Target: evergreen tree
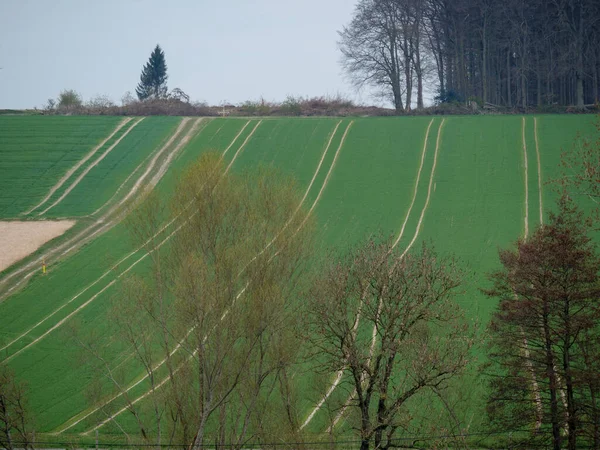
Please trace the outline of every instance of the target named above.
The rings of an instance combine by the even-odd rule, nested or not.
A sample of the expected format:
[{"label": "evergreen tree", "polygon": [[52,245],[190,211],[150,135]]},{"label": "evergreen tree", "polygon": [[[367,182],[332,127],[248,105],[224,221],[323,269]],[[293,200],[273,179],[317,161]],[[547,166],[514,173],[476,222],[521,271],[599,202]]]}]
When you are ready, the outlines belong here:
[{"label": "evergreen tree", "polygon": [[149,59],[142,71],[140,78],[140,82],[135,90],[140,101],[150,98],[162,98],[166,97],[167,91],[167,86],[166,82],[168,78],[167,71],[167,67],[163,50],[157,45],[151,54]]}]

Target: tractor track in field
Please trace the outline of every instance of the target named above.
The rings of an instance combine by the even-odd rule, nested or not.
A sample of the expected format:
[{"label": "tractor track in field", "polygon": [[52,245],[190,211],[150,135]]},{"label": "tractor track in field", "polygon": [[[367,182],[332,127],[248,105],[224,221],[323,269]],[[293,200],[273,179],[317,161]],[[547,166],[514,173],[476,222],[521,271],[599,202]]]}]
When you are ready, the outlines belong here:
[{"label": "tractor track in field", "polygon": [[[418,221],[414,236],[400,257],[402,259],[414,244],[419,235],[423,220],[430,201],[440,145],[442,130],[446,119],[442,119],[438,129],[433,163],[428,186],[428,191],[425,203]],[[418,193],[418,186],[425,159],[431,126],[432,126],[434,119],[432,119],[427,128],[423,147],[420,166],[418,170],[417,177],[413,193],[413,197],[402,226],[399,235],[392,245],[392,250],[396,247],[400,241],[403,235]],[[300,428],[300,431],[308,425],[334,391],[341,381],[345,369],[341,369],[337,373],[331,386],[313,410]],[[348,398],[336,416],[333,422],[328,429],[330,433],[345,413],[352,399],[356,394],[356,389]],[[376,342],[376,328],[374,328],[372,334],[372,339],[369,356],[369,362],[372,357]],[[360,311],[361,305],[359,305],[359,310],[353,328],[354,333],[358,329],[360,318]]]},{"label": "tractor track in field", "polygon": [[524,171],[525,193],[525,204],[524,227],[524,234],[526,240],[529,233],[529,200],[528,177],[528,163],[527,148],[525,131],[526,127],[526,120],[524,116],[522,119],[522,142],[524,161]]},{"label": "tractor track in field", "polygon": [[142,117],[133,123],[111,146],[101,155],[93,162],[78,176],[58,199],[48,207],[42,211],[37,214],[37,216],[41,216],[60,203],[81,181],[85,176],[107,156],[141,121],[145,119]]},{"label": "tractor track in field", "polygon": [[[534,371],[533,364],[530,360],[530,353],[528,341],[523,330],[521,330],[525,360],[525,364],[530,374],[530,381],[534,396],[534,401],[537,415],[536,422],[536,430],[541,427],[543,419],[543,411],[542,400],[539,385]],[[527,148],[525,134],[526,119],[523,116],[522,123],[523,130],[522,135],[525,164],[524,168],[525,174],[525,223],[524,240],[527,240],[529,236],[529,219],[528,215],[529,205],[528,201],[529,197],[528,175]],[[539,205],[539,213],[540,225],[544,224],[543,213],[543,194],[542,187],[541,158],[539,148],[539,142],[537,128],[537,118],[534,117],[534,135],[536,151],[538,185]],[[563,404],[566,409],[566,399],[564,389],[560,388],[560,393]],[[518,300],[518,294],[514,293],[515,300]],[[560,376],[557,381],[560,385]]]},{"label": "tractor track in field", "polygon": [[[346,128],[327,174],[319,192],[306,216],[297,229],[294,234],[299,232],[301,228],[305,225],[308,219],[321,197],[324,190],[328,183],[330,177],[349,131],[355,121],[351,121]],[[88,412],[86,414],[67,426],[60,429],[54,434],[59,434],[70,429],[93,414],[120,397],[125,396],[133,389],[148,378],[149,374],[145,374],[126,389],[108,400],[108,401]],[[153,393],[153,391],[163,386],[169,379],[168,375],[162,380],[152,389],[146,392],[132,401],[128,401],[127,405],[107,418],[91,429],[83,433],[84,434],[97,430],[111,421],[124,412],[129,408]],[[324,150],[320,161],[309,185],[299,205],[288,222],[283,227],[287,227],[306,199],[322,166],[322,164],[340,125],[342,121],[339,121],[333,131]],[[257,124],[233,157],[225,172],[227,172],[239,154],[243,149],[262,121]],[[168,357],[172,357],[177,351],[183,347],[183,339],[169,353]],[[153,368],[153,372],[157,370],[166,363],[167,357],[161,361]],[[236,296],[236,301],[245,292],[246,286]],[[263,252],[276,240],[278,235],[261,251]],[[196,352],[190,352],[188,360],[194,357]],[[193,331],[193,327],[187,333],[184,339]],[[222,319],[228,314],[229,310],[226,310]],[[185,361],[175,370],[178,371],[183,365]],[[224,151],[223,156],[229,149],[231,145]],[[272,257],[278,256],[276,252]],[[242,133],[243,129],[234,140]]]},{"label": "tractor track in field", "polygon": [[[4,277],[0,282],[0,301],[4,300],[36,273],[42,260],[50,261],[54,259],[61,258],[68,253],[78,249],[98,235],[107,231],[117,224],[124,218],[125,212],[123,207],[128,200],[136,194],[140,188],[149,186],[159,181],[155,177],[151,183],[142,184],[144,180],[154,169],[163,176],[172,158],[168,158],[160,163],[158,168],[154,168],[160,157],[176,143],[177,139],[185,142],[176,144],[170,153],[177,153],[188,141],[197,127],[204,119],[200,118],[195,120],[195,124],[183,134],[183,132],[191,118],[183,118],[181,122],[169,140],[162,146],[149,163],[148,167],[125,196],[105,213],[88,226],[75,235],[48,250]],[[20,278],[13,282],[16,277]]]},{"label": "tractor track in field", "polygon": [[42,201],[21,215],[27,215],[45,204],[51,197],[73,174],[78,169],[86,162],[101,148],[120,130],[134,118],[131,117],[126,117],[120,121],[112,132],[89,152],[78,162],[70,169],[65,174],[49,191],[45,197],[41,200]]}]

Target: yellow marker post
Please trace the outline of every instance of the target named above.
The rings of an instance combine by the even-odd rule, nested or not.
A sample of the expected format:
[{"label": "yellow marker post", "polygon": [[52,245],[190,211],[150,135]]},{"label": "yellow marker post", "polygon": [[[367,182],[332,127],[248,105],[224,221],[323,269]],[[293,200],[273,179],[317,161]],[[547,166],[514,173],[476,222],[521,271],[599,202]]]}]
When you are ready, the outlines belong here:
[{"label": "yellow marker post", "polygon": [[42,265],[42,272],[45,276],[46,272],[46,265],[45,260],[43,260]]}]

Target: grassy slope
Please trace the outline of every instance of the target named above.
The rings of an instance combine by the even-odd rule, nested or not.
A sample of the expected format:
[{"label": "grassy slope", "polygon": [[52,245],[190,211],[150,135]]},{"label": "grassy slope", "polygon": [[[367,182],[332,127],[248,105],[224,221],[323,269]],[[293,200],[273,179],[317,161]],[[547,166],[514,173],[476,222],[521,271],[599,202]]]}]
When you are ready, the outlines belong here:
[{"label": "grassy slope", "polygon": [[[58,204],[47,212],[45,216],[52,217],[78,216],[92,213],[110,199],[117,189],[136,169],[145,160],[168,139],[175,129],[181,119],[174,117],[148,117],[141,121],[99,164],[92,168],[76,187]],[[101,150],[106,150],[107,146]]]},{"label": "grassy slope", "polygon": [[[245,167],[260,164],[272,164],[274,156],[283,147],[291,151],[278,153],[284,160],[283,165],[288,164],[304,171],[307,175],[305,184],[300,180],[300,187],[304,188],[308,183],[316,167],[330,132],[335,124],[334,120],[324,120],[318,121],[309,120],[305,121],[292,121],[283,125],[277,121],[263,121],[245,147],[238,155],[232,170],[241,170]],[[187,148],[180,161],[195,159],[201,151],[211,150],[223,150],[211,142],[216,139],[210,135],[207,128],[207,133],[200,137]],[[237,150],[251,133],[258,122],[252,120],[226,156],[226,161],[231,161]],[[73,431],[89,430],[91,424],[96,423],[101,416],[101,412],[96,414],[73,429]],[[135,424],[128,415],[124,414],[119,417],[119,422],[128,429],[133,429]],[[131,391],[132,399],[148,390],[148,384],[144,383]],[[103,429],[103,433],[119,432],[114,425],[110,424]],[[221,127],[223,121],[213,121],[211,128]],[[122,401],[116,401],[113,407],[117,409],[124,405]],[[305,142],[298,136],[310,136],[309,143]],[[225,121],[225,126],[230,126],[232,121]],[[142,374],[138,367],[137,373]],[[238,127],[246,122],[236,121],[241,122]]]},{"label": "grassy slope", "polygon": [[[486,321],[494,306],[476,291],[484,279],[483,273],[497,266],[497,247],[507,245],[523,232],[524,196],[523,155],[521,136],[521,117],[450,117],[443,131],[433,194],[424,221],[420,239],[433,239],[441,252],[454,252],[465,261],[470,275],[467,295],[462,303],[469,315]],[[356,119],[350,131],[328,185],[316,209],[321,236],[329,245],[343,248],[380,230],[385,234],[398,234],[410,202],[426,129],[430,118]],[[10,317],[0,335],[5,341],[35,322],[96,278],[110,263],[130,249],[125,230],[119,226],[52,270],[47,278],[36,277],[25,290],[0,305],[0,317]],[[32,386],[32,408],[38,416],[41,432],[57,426],[85,405],[84,384],[91,374],[81,366],[74,369],[76,351],[63,332],[55,332],[10,363]],[[310,120],[264,120],[234,165],[234,170],[261,162],[278,166],[297,175],[301,188],[307,185],[324,148],[327,137],[337,123],[336,119]],[[189,144],[158,187],[166,195],[174,186],[177,171],[208,149],[223,150],[247,121],[218,119],[213,121]],[[580,117],[542,116],[538,120],[544,179],[555,172],[560,146],[568,147],[576,130],[586,121]],[[427,154],[417,197],[400,249],[411,239],[425,199],[440,118],[436,118],[431,129]],[[528,117],[526,132],[529,167],[530,228],[537,224],[537,165],[533,135],[533,118]],[[110,295],[108,291],[79,314],[79,320],[102,336],[110,335],[111,329],[104,319]],[[336,134],[323,167],[307,200],[307,205],[311,204],[321,186],[345,127],[351,121],[345,119]],[[307,409],[318,399],[319,388],[309,388],[310,379],[303,382]],[[252,121],[227,156],[228,161],[258,121]],[[100,284],[60,314],[65,314],[86,300],[104,284]],[[316,419],[312,431],[317,431],[324,420]],[[544,186],[545,206],[551,195]],[[123,349],[115,345],[115,356]]]},{"label": "grassy slope", "polygon": [[40,201],[50,188],[79,160],[113,130],[122,118],[116,117],[53,117],[31,116],[2,116],[0,120],[0,217],[15,217]]},{"label": "grassy slope", "polygon": [[[69,259],[51,267],[47,277],[36,276],[26,289],[0,304],[0,317],[17,317],[15,323],[9,323],[3,330],[3,341],[7,342],[66,302],[99,277],[121,257],[133,249],[124,225],[120,224]],[[89,368],[77,364],[78,350],[69,338],[66,325],[13,359],[11,364],[29,384],[31,391],[32,409],[36,414],[40,431],[50,430],[64,422],[75,413],[84,409],[86,404],[85,391],[87,383],[80,381],[89,379],[91,375]],[[231,141],[243,123],[232,121],[219,131],[219,137],[213,135],[217,130],[212,121],[188,147],[193,156],[188,154],[188,148],[173,164],[172,168],[159,184],[160,191],[168,191],[173,188],[177,172],[207,147],[200,140],[203,135],[212,145],[216,142],[220,146]],[[90,333],[95,333],[101,341],[115,332],[114,328],[105,320],[111,297],[119,287],[115,285],[99,296],[67,323],[78,322]],[[10,354],[22,347],[88,300],[115,277],[111,274],[75,301],[70,304],[20,342],[10,348]],[[140,251],[120,266],[122,271],[144,254]],[[140,263],[132,273],[141,273],[146,264]],[[20,314],[26,304],[29,313],[25,315]],[[110,351],[116,355],[121,348],[117,346]],[[133,370],[132,378],[140,370]],[[47,389],[52,379],[52,389]],[[36,371],[28,370],[35,365]],[[65,346],[69,351],[60,351]]]}]

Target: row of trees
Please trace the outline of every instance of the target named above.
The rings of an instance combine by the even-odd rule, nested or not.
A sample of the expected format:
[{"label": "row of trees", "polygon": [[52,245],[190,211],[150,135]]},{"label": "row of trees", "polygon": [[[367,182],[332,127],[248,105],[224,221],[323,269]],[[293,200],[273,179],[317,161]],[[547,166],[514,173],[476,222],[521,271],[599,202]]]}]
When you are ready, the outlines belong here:
[{"label": "row of trees", "polygon": [[509,107],[518,106],[525,107],[557,104],[583,106],[598,101],[600,82],[600,4],[594,0],[510,0],[499,2],[488,0],[359,0],[351,23],[341,31],[339,44],[343,57],[343,67],[357,86],[369,85],[378,88],[383,96],[392,101],[397,111],[410,110],[414,102],[421,109],[424,103],[424,89],[430,82],[437,85],[439,102],[471,99]]}]

